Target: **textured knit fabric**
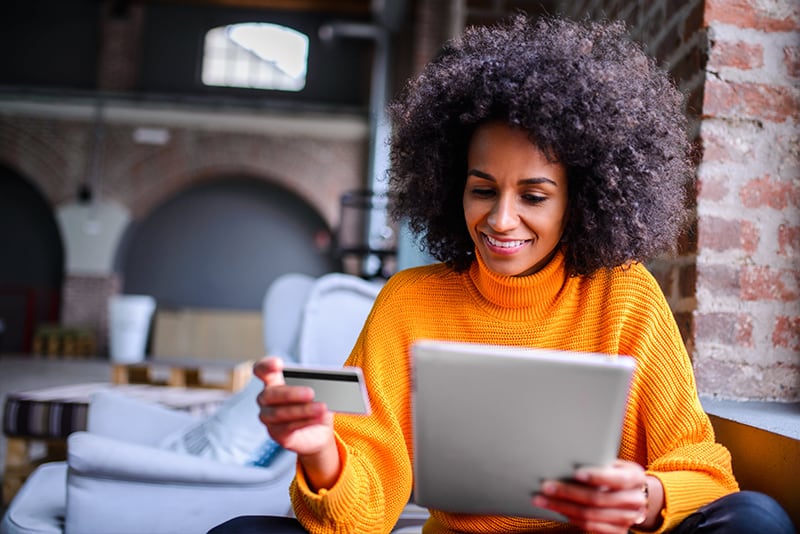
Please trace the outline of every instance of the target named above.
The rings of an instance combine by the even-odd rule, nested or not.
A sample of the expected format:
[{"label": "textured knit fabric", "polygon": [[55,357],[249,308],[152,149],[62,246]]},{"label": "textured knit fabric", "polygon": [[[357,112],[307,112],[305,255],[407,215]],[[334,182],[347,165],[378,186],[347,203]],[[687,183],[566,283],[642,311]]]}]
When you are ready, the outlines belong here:
[{"label": "textured knit fabric", "polygon": [[[664,484],[666,505],[662,530],[668,529],[701,506],[738,489],[733,476],[728,450],[715,442],[713,430],[697,396],[691,364],[671,312],[654,278],[639,264],[596,273],[591,277],[568,277],[560,253],[538,273],[525,277],[498,276],[487,269],[479,257],[468,272],[457,273],[443,265],[422,266],[394,274],[381,292],[347,363],[364,369],[373,411],[368,418],[336,415],[335,429],[342,465],[341,476],[332,488],[315,493],[309,489],[300,467],[291,489],[296,516],[310,532],[389,533],[409,498],[412,487],[412,429],[410,405],[410,345],[423,338],[630,355],[638,361],[624,422],[619,457],[640,463]],[[433,510],[424,530],[426,534],[453,532],[521,532],[550,530],[569,531],[570,527],[553,522],[524,518],[451,514]],[[480,433],[481,421],[475,421],[475,431]]]}]

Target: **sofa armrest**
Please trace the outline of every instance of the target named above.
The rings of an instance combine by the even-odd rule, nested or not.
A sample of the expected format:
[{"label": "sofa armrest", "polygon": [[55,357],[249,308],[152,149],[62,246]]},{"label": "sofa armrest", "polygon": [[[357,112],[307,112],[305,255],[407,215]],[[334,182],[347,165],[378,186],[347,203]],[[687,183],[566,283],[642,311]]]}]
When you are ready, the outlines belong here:
[{"label": "sofa armrest", "polygon": [[66,463],[60,461],[42,464],[33,471],[12,500],[0,524],[0,534],[63,534],[65,512],[67,468]]},{"label": "sofa armrest", "polygon": [[253,467],[221,463],[203,458],[140,444],[130,443],[86,432],[75,432],[68,437],[68,461],[70,472],[97,477],[104,477],[113,482],[127,480],[155,483],[220,484],[256,484],[275,479],[287,471],[294,472],[296,461],[295,455],[283,450],[269,467]]},{"label": "sofa armrest", "polygon": [[166,407],[155,403],[133,398],[117,392],[105,390],[91,395],[88,413],[87,430],[94,434],[118,439],[125,442],[154,445],[170,434],[197,421],[196,417],[188,413]]},{"label": "sofa armrest", "polygon": [[127,443],[86,432],[75,432],[68,438],[68,461],[69,465],[65,532],[85,534],[114,532],[118,534],[168,534],[182,532],[205,532],[214,526],[239,515],[288,515],[291,511],[288,488],[296,470],[296,455],[286,451],[281,452],[270,466],[265,468],[225,464],[198,457],[142,445]]}]

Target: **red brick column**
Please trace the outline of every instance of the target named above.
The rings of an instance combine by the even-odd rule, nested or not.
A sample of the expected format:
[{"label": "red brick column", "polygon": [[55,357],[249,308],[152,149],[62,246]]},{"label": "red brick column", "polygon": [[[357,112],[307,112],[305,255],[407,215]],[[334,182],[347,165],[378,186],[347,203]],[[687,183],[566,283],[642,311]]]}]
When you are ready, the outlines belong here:
[{"label": "red brick column", "polygon": [[137,3],[123,3],[115,2],[115,7],[107,2],[101,6],[99,20],[101,43],[99,50],[98,73],[98,88],[102,90],[117,91],[135,90],[138,81],[140,62],[141,36],[145,20],[145,6]]},{"label": "red brick column", "polygon": [[800,6],[793,0],[750,2],[743,0],[706,0],[704,13],[708,36],[708,59],[700,134],[704,153],[698,174],[698,245],[694,364],[700,392],[725,398],[796,401],[800,399],[800,272],[800,158],[798,124],[800,117],[800,96],[798,58],[800,54]]},{"label": "red brick column", "polygon": [[81,275],[69,274],[65,277],[62,295],[61,323],[66,326],[87,328],[96,335],[96,342],[97,354],[102,356],[107,354],[108,342],[108,304],[111,296],[121,292],[122,280],[118,274],[114,273],[109,275]]}]

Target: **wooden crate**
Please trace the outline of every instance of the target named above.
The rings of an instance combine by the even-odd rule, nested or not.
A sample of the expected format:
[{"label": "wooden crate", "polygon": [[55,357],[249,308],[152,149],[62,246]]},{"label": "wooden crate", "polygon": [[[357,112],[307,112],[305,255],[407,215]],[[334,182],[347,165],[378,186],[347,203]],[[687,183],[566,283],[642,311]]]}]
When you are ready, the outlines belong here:
[{"label": "wooden crate", "polygon": [[264,353],[263,317],[260,311],[217,310],[207,309],[187,308],[178,310],[159,309],[155,315],[152,348],[153,355],[186,357],[207,361],[223,360],[236,362],[260,358]]},{"label": "wooden crate", "polygon": [[90,328],[52,324],[43,324],[38,326],[34,335],[32,346],[32,352],[36,355],[52,357],[71,357],[86,358],[91,357],[97,353],[96,334]]}]

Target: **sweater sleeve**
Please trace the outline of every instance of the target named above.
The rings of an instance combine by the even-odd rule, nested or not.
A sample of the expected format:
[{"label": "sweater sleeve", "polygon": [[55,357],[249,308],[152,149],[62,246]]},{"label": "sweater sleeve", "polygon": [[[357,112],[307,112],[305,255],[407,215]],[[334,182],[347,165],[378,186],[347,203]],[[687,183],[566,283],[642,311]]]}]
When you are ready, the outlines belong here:
[{"label": "sweater sleeve", "polygon": [[673,316],[664,297],[653,280],[650,292],[646,292],[647,303],[640,303],[639,308],[650,310],[646,318],[639,317],[642,326],[634,350],[639,364],[638,375],[632,386],[631,401],[639,404],[639,429],[644,428],[647,456],[647,472],[660,480],[664,488],[665,501],[661,531],[669,530],[700,507],[738,489],[732,470],[730,454],[724,446],[715,442],[714,431],[698,397],[692,366]]},{"label": "sweater sleeve", "polygon": [[409,382],[408,341],[403,339],[402,326],[393,315],[394,305],[389,304],[384,287],[346,364],[362,367],[370,398],[371,412],[370,416],[356,416],[339,414],[335,416],[335,432],[342,468],[339,478],[332,488],[315,493],[309,488],[300,465],[290,491],[296,516],[310,533],[327,532],[385,533],[391,530],[410,497],[412,484],[412,470],[409,450],[411,437],[408,394]]}]

